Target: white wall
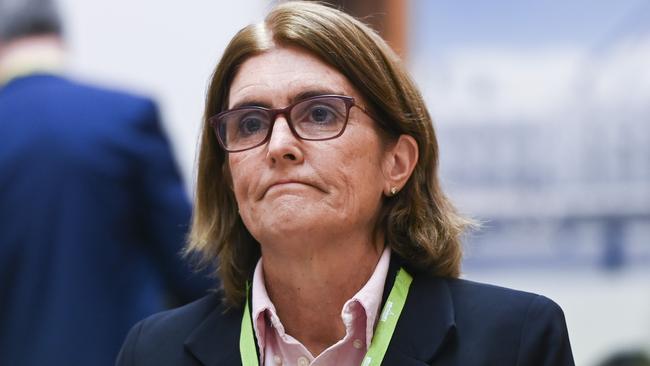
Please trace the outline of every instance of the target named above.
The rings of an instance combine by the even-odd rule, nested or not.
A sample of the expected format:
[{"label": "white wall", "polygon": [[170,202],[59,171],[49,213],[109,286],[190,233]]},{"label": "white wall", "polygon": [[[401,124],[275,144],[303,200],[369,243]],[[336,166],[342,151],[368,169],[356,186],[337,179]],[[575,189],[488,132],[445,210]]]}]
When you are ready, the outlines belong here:
[{"label": "white wall", "polygon": [[269,2],[261,0],[215,1],[193,1],[117,0],[109,1],[59,0],[66,25],[66,35],[70,52],[70,66],[73,74],[85,80],[100,82],[105,85],[122,88],[152,96],[159,102],[166,128],[172,141],[179,164],[189,186],[192,182],[197,139],[204,106],[205,89],[209,78],[227,43],[237,31],[247,24],[260,21]]}]

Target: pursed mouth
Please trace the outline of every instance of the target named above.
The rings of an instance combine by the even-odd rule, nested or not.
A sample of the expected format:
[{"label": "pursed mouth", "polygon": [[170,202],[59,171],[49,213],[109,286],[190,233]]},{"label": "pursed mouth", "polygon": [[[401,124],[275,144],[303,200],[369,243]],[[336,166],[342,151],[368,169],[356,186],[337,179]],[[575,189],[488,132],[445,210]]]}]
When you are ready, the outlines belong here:
[{"label": "pursed mouth", "polygon": [[310,187],[318,190],[322,192],[326,192],[317,186],[301,181],[283,181],[281,182],[277,182],[273,184],[272,184],[266,188],[260,198],[261,199],[263,199],[269,191],[279,188],[286,187],[293,185],[300,185]]}]

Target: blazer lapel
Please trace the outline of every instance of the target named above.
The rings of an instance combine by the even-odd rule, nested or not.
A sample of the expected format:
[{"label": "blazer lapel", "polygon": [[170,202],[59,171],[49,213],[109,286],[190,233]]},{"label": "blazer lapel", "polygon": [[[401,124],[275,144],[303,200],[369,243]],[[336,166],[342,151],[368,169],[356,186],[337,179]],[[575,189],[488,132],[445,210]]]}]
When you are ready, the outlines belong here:
[{"label": "blazer lapel", "polygon": [[[383,361],[383,365],[427,365],[431,363],[455,328],[455,316],[452,298],[446,281],[442,278],[429,276],[425,274],[415,275],[404,308],[397,324],[390,344]],[[392,265],[386,287],[391,288],[397,270]],[[399,259],[394,261],[398,269]]]},{"label": "blazer lapel", "polygon": [[241,359],[239,349],[239,339],[242,315],[243,309],[231,309],[226,312],[224,307],[220,305],[210,313],[208,317],[192,332],[185,342],[186,349],[198,359],[203,365],[208,366],[222,365],[226,366],[231,365],[241,365]]}]

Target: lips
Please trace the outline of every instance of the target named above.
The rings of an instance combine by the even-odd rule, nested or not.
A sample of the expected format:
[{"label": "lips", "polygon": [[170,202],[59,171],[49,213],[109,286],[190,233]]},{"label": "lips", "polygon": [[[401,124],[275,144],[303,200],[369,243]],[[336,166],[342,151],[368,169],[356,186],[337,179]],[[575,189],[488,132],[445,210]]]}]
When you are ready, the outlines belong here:
[{"label": "lips", "polygon": [[307,182],[303,180],[287,179],[276,181],[266,186],[260,198],[260,199],[264,198],[267,193],[271,190],[277,188],[294,185],[302,185],[314,188],[324,192],[321,188],[314,184]]}]

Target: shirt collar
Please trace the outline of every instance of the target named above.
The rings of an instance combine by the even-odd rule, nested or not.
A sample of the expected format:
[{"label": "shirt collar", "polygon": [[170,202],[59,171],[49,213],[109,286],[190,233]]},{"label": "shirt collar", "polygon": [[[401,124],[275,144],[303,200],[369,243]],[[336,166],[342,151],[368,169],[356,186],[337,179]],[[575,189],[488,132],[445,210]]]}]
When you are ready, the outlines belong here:
[{"label": "shirt collar", "polygon": [[380,308],[382,301],[382,296],[390,262],[390,249],[387,245],[381,256],[373,273],[366,284],[344,305],[342,314],[348,309],[354,301],[360,303],[365,311],[367,320],[366,325],[366,345],[370,345],[371,343]]},{"label": "shirt collar", "polygon": [[262,264],[262,259],[260,258],[257,264],[253,275],[251,308],[252,314],[253,326],[258,345],[260,356],[263,360],[264,354],[264,342],[266,329],[267,327],[265,313],[268,310],[272,322],[277,322],[275,325],[278,330],[284,333],[284,329],[277,316],[276,308],[269,298],[265,285]]},{"label": "shirt collar", "polygon": [[[352,304],[356,302],[360,304],[365,312],[366,316],[366,345],[370,345],[374,331],[375,326],[382,301],[382,295],[388,272],[390,261],[390,248],[386,246],[371,276],[364,286],[350,299],[344,305],[341,312],[342,317],[347,328],[349,323],[346,319],[352,313]],[[252,301],[251,306],[252,312],[253,326],[257,340],[261,356],[263,357],[264,342],[263,342],[267,328],[267,321],[265,315],[268,311],[270,321],[280,334],[284,334],[284,329],[277,315],[276,309],[269,297],[265,285],[261,257],[256,266],[253,277],[252,292]]]}]

